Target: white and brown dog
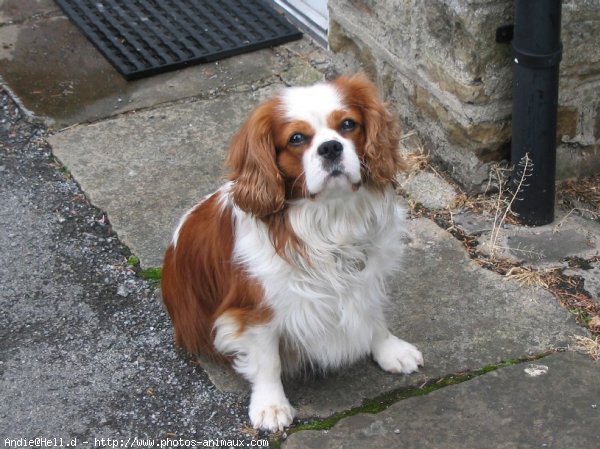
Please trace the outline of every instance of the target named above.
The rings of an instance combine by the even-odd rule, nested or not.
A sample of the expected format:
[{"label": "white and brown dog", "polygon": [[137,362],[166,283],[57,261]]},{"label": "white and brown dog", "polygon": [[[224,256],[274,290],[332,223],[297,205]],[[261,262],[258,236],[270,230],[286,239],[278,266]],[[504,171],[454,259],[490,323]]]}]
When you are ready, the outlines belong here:
[{"label": "white and brown dog", "polygon": [[165,256],[162,283],[163,300],[174,324],[176,343],[190,352],[224,356],[252,385],[249,414],[253,427],[274,432],[290,424],[295,412],[285,395],[281,381],[282,372],[291,373],[307,366],[325,370],[342,367],[370,354],[386,372],[413,373],[424,360],[417,348],[391,334],[385,322],[386,294],[384,280],[398,268],[403,246],[399,235],[403,226],[403,212],[397,204],[393,181],[402,164],[397,149],[399,134],[397,122],[381,101],[375,88],[363,75],[310,86],[289,88],[258,106],[233,139],[227,159],[229,181],[182,216]]}]

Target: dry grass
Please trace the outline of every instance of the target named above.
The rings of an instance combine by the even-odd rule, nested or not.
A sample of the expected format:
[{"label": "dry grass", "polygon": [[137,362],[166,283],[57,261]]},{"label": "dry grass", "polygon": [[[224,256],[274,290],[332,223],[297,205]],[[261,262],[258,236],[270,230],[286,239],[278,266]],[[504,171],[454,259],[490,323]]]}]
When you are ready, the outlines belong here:
[{"label": "dry grass", "polygon": [[[496,163],[491,165],[490,170],[490,175],[484,192],[476,195],[470,196],[464,193],[458,194],[452,207],[469,209],[472,212],[484,216],[493,217],[497,225],[505,223],[517,224],[516,218],[510,209],[510,207],[517,197],[519,190],[514,194],[510,193],[508,187],[510,176],[512,170],[501,163]],[[519,184],[519,189],[522,182],[525,177]],[[529,168],[522,173],[528,172]]]},{"label": "dry grass", "polygon": [[431,158],[422,143],[416,132],[412,131],[404,134],[401,138],[399,144],[401,154],[406,167],[408,176],[412,175],[418,172],[426,169],[430,166]]},{"label": "dry grass", "polygon": [[594,175],[589,177],[580,179],[563,181],[558,187],[557,194],[564,208],[569,210],[569,214],[576,212],[585,217],[595,220],[600,220],[600,175]]},{"label": "dry grass", "polygon": [[508,188],[510,174],[511,170],[501,169],[497,169],[498,187],[497,201],[496,202],[493,227],[490,236],[489,245],[490,255],[493,259],[497,250],[497,245],[501,230],[510,214],[514,215],[512,208],[513,203],[518,200],[518,196],[522,191],[523,187],[527,187],[526,180],[532,174],[533,164],[527,152],[519,162],[517,172],[518,179],[516,187],[512,193]]},{"label": "dry grass", "polygon": [[596,336],[593,338],[582,336],[574,336],[575,344],[569,347],[573,350],[587,355],[594,360],[600,360],[600,337]]},{"label": "dry grass", "polygon": [[600,334],[600,308],[584,289],[584,283],[581,277],[565,275],[562,268],[557,268],[537,269],[529,267],[513,266],[504,272],[505,278],[514,280],[524,287],[533,287],[544,288],[555,296],[563,307],[575,315],[577,322],[598,337]]},{"label": "dry grass", "polygon": [[512,209],[514,202],[518,200],[518,196],[526,185],[526,179],[531,173],[533,165],[527,153],[519,164],[517,175],[516,186],[513,193],[509,187],[512,169],[500,163],[493,164],[490,169],[490,174],[486,188],[483,193],[473,196],[469,196],[463,193],[456,196],[452,208],[468,209],[473,213],[489,218],[491,222],[491,230],[488,241],[483,245],[492,260],[498,258],[498,251],[503,248],[499,245],[502,229],[508,224],[518,224],[517,218]]},{"label": "dry grass", "polygon": [[476,214],[486,216],[492,216],[494,215],[497,202],[496,195],[484,193],[470,196],[463,192],[461,192],[456,196],[452,207],[456,209],[467,209]]},{"label": "dry grass", "polygon": [[587,324],[589,329],[596,334],[600,334],[600,315],[595,315],[589,320]]},{"label": "dry grass", "polygon": [[594,175],[589,177],[575,180],[568,180],[561,183],[558,190],[562,197],[581,201],[586,203],[595,209],[600,211],[600,175]]},{"label": "dry grass", "polygon": [[412,178],[417,173],[423,171],[428,171],[433,173],[440,178],[453,185],[458,191],[458,186],[456,186],[454,181],[442,172],[437,169],[432,162],[431,156],[424,146],[422,141],[416,132],[411,131],[404,134],[401,138],[399,144],[399,149],[406,168],[404,175],[405,182]]},{"label": "dry grass", "polygon": [[529,287],[535,287],[547,289],[551,286],[548,281],[548,276],[552,274],[555,270],[554,269],[538,270],[528,267],[517,266],[509,269],[505,276],[508,279],[516,281],[520,286]]}]

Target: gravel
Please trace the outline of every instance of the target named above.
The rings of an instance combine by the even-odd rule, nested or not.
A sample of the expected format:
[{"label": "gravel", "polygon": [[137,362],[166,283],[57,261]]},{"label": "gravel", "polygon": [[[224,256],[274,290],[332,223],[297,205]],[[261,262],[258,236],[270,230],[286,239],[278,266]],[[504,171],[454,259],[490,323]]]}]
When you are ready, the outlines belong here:
[{"label": "gravel", "polygon": [[46,141],[47,129],[24,114],[4,89],[0,88],[0,271],[0,365],[2,400],[0,404],[0,438],[60,438],[92,443],[103,438],[117,440],[123,445],[131,438],[165,439],[248,439],[254,437],[246,426],[246,399],[218,392],[194,360],[174,348],[170,324],[161,304],[157,287],[139,277],[127,262],[130,252],[115,235],[105,214],[91,205],[77,184],[54,158]]}]

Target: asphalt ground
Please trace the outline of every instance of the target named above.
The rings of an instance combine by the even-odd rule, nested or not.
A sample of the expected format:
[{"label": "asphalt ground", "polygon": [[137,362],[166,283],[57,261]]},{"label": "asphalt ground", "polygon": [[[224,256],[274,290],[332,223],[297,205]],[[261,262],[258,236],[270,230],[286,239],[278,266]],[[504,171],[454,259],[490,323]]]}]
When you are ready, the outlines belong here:
[{"label": "asphalt ground", "polygon": [[256,434],[244,432],[246,419],[245,397],[218,391],[194,360],[174,349],[170,324],[161,304],[156,285],[142,279],[128,262],[131,251],[118,240],[105,213],[91,205],[78,184],[54,157],[46,140],[46,128],[26,117],[4,90],[0,90],[0,249],[0,388],[3,404],[0,408],[1,444],[5,439],[62,438],[65,442],[77,438],[80,442],[103,438],[124,441],[134,437],[161,440],[169,438],[220,439],[252,439]]}]

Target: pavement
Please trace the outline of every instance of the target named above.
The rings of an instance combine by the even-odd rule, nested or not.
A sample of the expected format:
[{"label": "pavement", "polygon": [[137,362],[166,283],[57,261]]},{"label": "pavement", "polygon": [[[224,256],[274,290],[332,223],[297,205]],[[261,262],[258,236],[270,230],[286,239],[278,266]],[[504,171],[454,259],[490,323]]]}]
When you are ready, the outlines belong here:
[{"label": "pavement", "polygon": [[[254,105],[285,85],[305,85],[348,70],[348,64],[305,38],[294,43],[131,82],[123,80],[50,0],[0,0],[0,73],[3,89],[0,176],[0,247],[8,249],[0,255],[2,325],[0,439],[5,446],[14,438],[57,437],[88,448],[101,437],[125,445],[129,438],[172,439],[240,438],[248,443],[262,437],[247,429],[247,385],[226,367],[192,359],[174,348],[168,319],[161,306],[158,286],[141,278],[144,269],[160,267],[166,245],[181,213],[222,182],[222,163],[229,139]],[[534,229],[494,221],[494,216],[459,204],[460,191],[440,172],[428,167],[400,179],[406,209],[417,203],[424,207],[410,213],[405,266],[389,286],[393,305],[388,316],[391,330],[423,351],[426,366],[414,375],[398,376],[382,372],[368,359],[330,376],[286,381],[286,390],[300,417],[286,433],[271,436],[271,445],[287,448],[377,448],[400,447],[471,448],[508,447],[596,448],[600,439],[600,364],[574,348],[579,340],[597,336],[581,323],[595,323],[600,294],[600,224],[558,207],[555,223]],[[524,266],[533,273],[560,273],[559,281],[528,285],[514,273]],[[491,251],[503,264],[487,264]],[[403,150],[412,150],[407,138]]]}]

